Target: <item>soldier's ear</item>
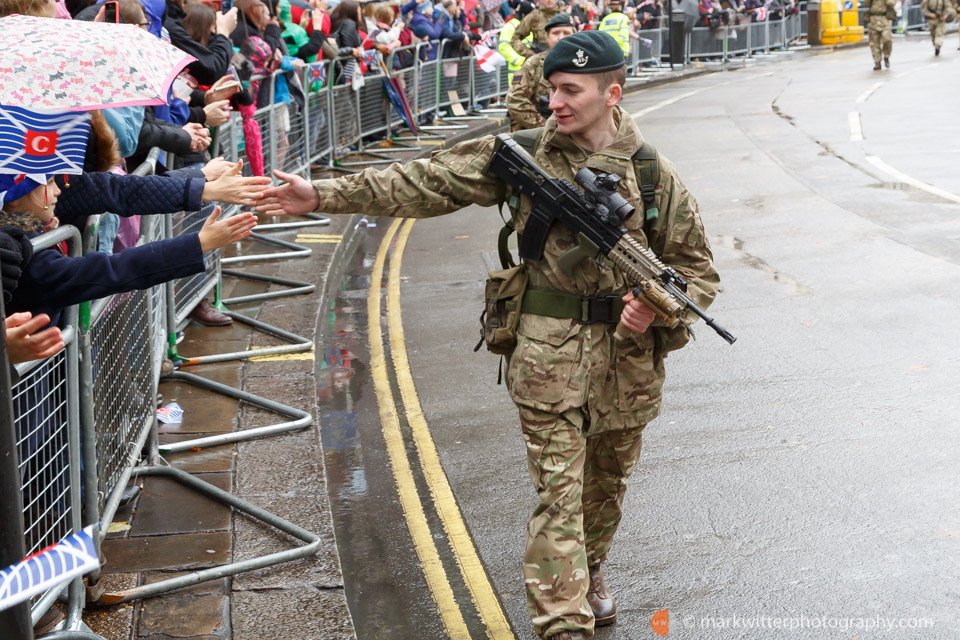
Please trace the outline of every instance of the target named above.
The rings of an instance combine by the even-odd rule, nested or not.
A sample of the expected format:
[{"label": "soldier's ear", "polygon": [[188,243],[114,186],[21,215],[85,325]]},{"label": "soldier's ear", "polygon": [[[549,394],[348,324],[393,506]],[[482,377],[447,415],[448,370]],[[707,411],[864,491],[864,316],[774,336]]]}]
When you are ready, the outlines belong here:
[{"label": "soldier's ear", "polygon": [[614,82],[606,89],[604,97],[607,108],[612,108],[618,104],[622,97],[622,87],[618,82]]}]

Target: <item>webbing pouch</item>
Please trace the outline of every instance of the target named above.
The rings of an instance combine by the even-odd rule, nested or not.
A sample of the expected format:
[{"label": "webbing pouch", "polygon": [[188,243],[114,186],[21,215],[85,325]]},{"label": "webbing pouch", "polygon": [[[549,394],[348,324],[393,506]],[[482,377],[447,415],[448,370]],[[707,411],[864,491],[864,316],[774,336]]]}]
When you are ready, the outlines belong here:
[{"label": "webbing pouch", "polygon": [[515,348],[517,340],[517,328],[520,320],[522,300],[527,288],[527,275],[522,264],[510,268],[489,272],[485,286],[484,309],[480,317],[481,329],[481,337],[473,351],[478,351],[483,344],[487,350],[498,355],[509,356]]},{"label": "webbing pouch", "polygon": [[644,142],[640,149],[633,155],[632,159],[640,187],[645,213],[645,222],[653,224],[659,216],[659,209],[655,206],[656,188],[659,178],[659,158],[656,150],[651,144]]}]

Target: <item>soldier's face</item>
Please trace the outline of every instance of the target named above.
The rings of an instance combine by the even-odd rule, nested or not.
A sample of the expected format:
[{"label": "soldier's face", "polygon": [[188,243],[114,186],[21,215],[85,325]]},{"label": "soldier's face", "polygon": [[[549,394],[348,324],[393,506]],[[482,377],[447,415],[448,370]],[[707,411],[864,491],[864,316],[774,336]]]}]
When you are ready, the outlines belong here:
[{"label": "soldier's face", "polygon": [[620,101],[622,87],[615,82],[602,91],[599,87],[599,74],[576,74],[558,71],[551,74],[548,81],[551,86],[551,94],[549,106],[557,120],[557,128],[560,133],[572,136],[606,124],[607,120],[612,117],[611,109]]},{"label": "soldier's face", "polygon": [[550,9],[555,7],[557,3],[557,0],[540,0],[540,6]]},{"label": "soldier's face", "polygon": [[565,37],[572,35],[575,31],[573,27],[553,27],[546,35],[548,48],[552,48],[560,40]]}]

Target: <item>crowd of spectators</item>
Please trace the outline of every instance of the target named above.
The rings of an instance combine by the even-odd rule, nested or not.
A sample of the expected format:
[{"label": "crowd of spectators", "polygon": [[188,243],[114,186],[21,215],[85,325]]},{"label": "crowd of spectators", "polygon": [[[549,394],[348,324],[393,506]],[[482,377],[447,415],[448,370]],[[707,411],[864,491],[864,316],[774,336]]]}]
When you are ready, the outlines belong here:
[{"label": "crowd of spectators", "polygon": [[[49,18],[133,24],[195,57],[174,83],[165,106],[104,109],[93,116],[96,144],[89,145],[87,173],[73,181],[75,188],[61,193],[54,219],[80,224],[87,215],[109,211],[100,228],[100,250],[108,255],[120,250],[137,215],[197,209],[203,199],[250,204],[259,184],[241,177],[241,173],[263,176],[262,136],[254,115],[257,109],[272,105],[277,120],[278,154],[285,154],[292,112],[303,112],[310,86],[305,86],[303,68],[324,60],[322,82],[362,84],[362,76],[411,66],[416,58],[448,61],[472,53],[478,41],[497,46],[485,37],[512,28],[534,5],[527,0],[507,0],[499,4],[474,0],[410,0],[406,2],[359,2],[355,0],[235,0],[117,0],[114,14],[107,13],[104,0],[0,0],[0,16],[23,14]],[[641,38],[642,31],[660,28],[665,11],[664,0],[631,0],[611,8],[611,0],[570,0],[559,2],[578,29],[596,29],[611,11],[622,11],[628,21],[631,38]],[[699,26],[714,27],[776,19],[798,11],[797,0],[698,0]],[[211,130],[226,122],[234,111],[241,115],[247,169],[210,156]],[[147,179],[122,175],[138,166],[154,146],[177,158],[164,175]],[[142,180],[153,180],[165,190],[182,196],[161,203],[136,197]],[[194,313],[195,320],[210,325],[228,324],[231,320],[205,303]],[[501,39],[499,49],[513,69],[516,53]],[[448,74],[445,62],[441,90],[449,89],[456,77],[456,67]],[[478,85],[488,80],[489,73],[476,73]],[[18,315],[6,323],[18,326],[24,316]],[[10,308],[21,310],[14,297]],[[62,191],[63,178],[55,180]],[[8,247],[18,244],[6,238]],[[8,196],[5,211],[12,205]]]}]

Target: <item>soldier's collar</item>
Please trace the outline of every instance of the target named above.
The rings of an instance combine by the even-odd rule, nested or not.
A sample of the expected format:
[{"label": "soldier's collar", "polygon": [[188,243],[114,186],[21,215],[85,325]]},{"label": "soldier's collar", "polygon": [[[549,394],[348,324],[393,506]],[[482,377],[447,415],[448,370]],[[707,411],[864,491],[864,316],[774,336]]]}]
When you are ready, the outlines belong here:
[{"label": "soldier's collar", "polygon": [[606,156],[615,162],[619,160],[629,160],[632,156],[643,144],[643,139],[637,126],[629,114],[618,105],[614,109],[614,120],[617,127],[617,133],[613,142],[606,147],[592,154],[588,153],[580,147],[568,136],[557,131],[556,118],[550,118],[545,125],[542,140],[545,150],[554,147],[563,151],[580,152],[589,157],[596,156]]}]

